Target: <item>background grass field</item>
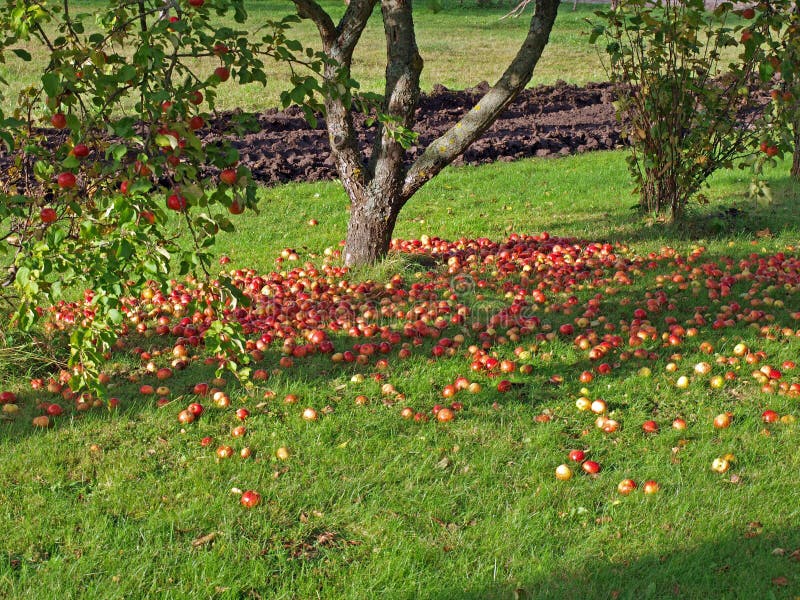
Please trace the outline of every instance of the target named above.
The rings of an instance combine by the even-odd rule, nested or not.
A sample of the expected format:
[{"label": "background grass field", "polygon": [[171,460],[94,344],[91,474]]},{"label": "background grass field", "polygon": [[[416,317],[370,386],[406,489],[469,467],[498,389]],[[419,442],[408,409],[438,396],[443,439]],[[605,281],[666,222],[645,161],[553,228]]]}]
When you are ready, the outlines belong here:
[{"label": "background grass field", "polygon": [[[32,431],[24,415],[34,410],[23,371],[2,385],[22,392],[24,414],[0,428],[0,528],[3,532],[0,591],[13,598],[129,597],[310,598],[475,598],[700,597],[794,597],[800,584],[790,553],[800,546],[795,491],[798,471],[797,426],[780,426],[765,438],[758,416],[765,406],[797,416],[797,400],[763,395],[746,379],[720,392],[698,382],[685,391],[672,387],[662,359],[652,364],[653,378],[640,377],[633,364],[590,388],[624,416],[623,434],[611,445],[597,432],[575,438],[586,419],[576,415],[577,373],[589,366],[569,344],[556,342],[533,355],[534,373],[512,396],[499,395],[488,380],[482,394],[465,399],[467,410],[448,426],[409,423],[381,403],[378,383],[350,384],[355,369],[337,368],[318,358],[260,385],[257,392],[233,391],[234,403],[253,407],[264,388],[300,395],[300,406],[334,406],[335,413],[312,425],[299,418],[299,408],[276,405],[251,420],[248,445],[256,450],[256,460],[218,461],[197,443],[202,434],[225,440],[233,415],[213,412],[182,434],[174,416],[189,400],[184,390],[213,374],[195,366],[168,381],[176,400],[162,410],[136,392],[138,384],[118,384],[112,392],[122,399],[121,410],[62,419],[51,432]],[[739,174],[721,174],[710,189],[711,203],[689,231],[633,221],[620,152],[584,156],[449,170],[411,202],[402,215],[397,235],[413,237],[432,232],[447,237],[485,235],[500,239],[512,230],[626,241],[639,253],[668,243],[684,251],[703,244],[711,257],[777,250],[798,244],[797,189],[774,170],[775,204],[759,207],[742,198]],[[231,255],[234,266],[269,270],[274,256],[286,245],[315,255],[342,238],[346,215],[342,193],[335,183],[284,186],[263,191],[262,215],[242,220],[239,236],[223,239],[218,252]],[[469,369],[463,357],[429,363],[426,352],[390,367],[389,377],[421,411],[438,401],[441,387]],[[705,337],[723,354],[739,339],[768,352],[771,362],[798,357],[799,342],[764,341],[745,327]],[[595,481],[584,476],[559,484],[552,472],[573,446],[588,447],[606,468]],[[655,406],[663,416],[682,413],[691,425],[685,434],[668,430],[651,439],[640,435],[637,424],[652,415]],[[656,497],[616,495],[616,483],[625,476],[660,480],[663,491]],[[709,471],[710,460],[727,451],[737,455],[738,485]],[[266,497],[263,507],[245,512],[230,489],[258,488]],[[710,428],[711,416],[727,408],[737,412],[736,426],[721,433]],[[730,233],[720,231],[717,214],[733,206],[742,211]],[[625,294],[641,299],[653,280],[645,276]],[[553,424],[536,424],[532,418],[546,407],[560,417]],[[683,373],[700,357],[696,343],[684,349]],[[294,454],[285,464],[272,457],[276,447],[286,445]],[[557,389],[546,383],[552,374],[563,374],[567,384]],[[365,408],[352,403],[356,394],[367,394],[372,402]],[[211,532],[215,539],[196,548],[191,541]],[[136,368],[133,359],[119,358],[116,369]],[[498,347],[499,356],[511,356],[512,347]],[[316,228],[305,224],[313,216],[321,222]]]},{"label": "background grass field", "polygon": [[[527,31],[530,16],[528,12],[520,18],[500,20],[509,7],[481,8],[449,2],[442,11],[434,12],[429,2],[415,3],[415,20],[418,44],[425,63],[421,84],[423,91],[429,91],[436,83],[458,89],[475,85],[482,81],[495,82],[517,51]],[[606,76],[595,49],[587,43],[585,19],[598,7],[580,4],[575,12],[570,4],[562,6],[548,47],[537,69],[532,84],[551,84],[558,80],[579,83],[604,80]],[[354,56],[353,74],[363,90],[382,93],[385,67],[385,42],[379,10],[375,10]],[[218,109],[241,108],[245,110],[257,110],[280,105],[280,93],[285,87],[288,70],[278,63],[267,64],[269,79],[266,89],[258,84],[246,86],[228,86],[220,97]],[[10,55],[7,64],[0,64],[0,72],[11,84],[4,103],[8,107],[12,106],[18,90],[33,83],[39,66],[44,66],[45,57],[40,48],[30,45],[35,61],[29,65]],[[246,3],[249,16],[247,28],[258,27],[267,19],[277,19],[292,12],[294,6],[289,2],[266,0]],[[95,15],[105,7],[105,2],[94,0],[74,1],[73,14],[85,13],[85,25],[90,31]],[[295,26],[296,38],[315,49],[319,46],[316,29],[308,20]],[[345,6],[342,2],[327,0],[320,3],[337,19],[343,14]],[[210,73],[217,64],[209,60],[196,66],[201,74],[204,68]],[[240,27],[231,20],[231,26]]]}]

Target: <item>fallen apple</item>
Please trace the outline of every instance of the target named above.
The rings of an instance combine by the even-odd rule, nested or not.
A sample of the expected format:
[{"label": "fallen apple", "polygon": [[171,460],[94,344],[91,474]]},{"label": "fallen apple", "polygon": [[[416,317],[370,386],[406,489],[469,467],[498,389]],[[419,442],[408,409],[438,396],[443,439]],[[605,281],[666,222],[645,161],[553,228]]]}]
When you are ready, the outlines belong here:
[{"label": "fallen apple", "polygon": [[261,496],[258,492],[251,490],[247,490],[241,495],[240,499],[240,503],[246,508],[252,508],[260,504],[261,500]]},{"label": "fallen apple", "polygon": [[598,473],[601,469],[600,464],[595,461],[589,460],[583,462],[581,466],[584,471],[588,474],[593,475]]},{"label": "fallen apple", "polygon": [[635,481],[631,479],[624,479],[618,484],[617,488],[618,492],[623,495],[627,495],[634,491],[638,487]]},{"label": "fallen apple", "polygon": [[569,466],[565,464],[561,464],[556,468],[555,473],[556,478],[561,481],[566,481],[572,478],[573,473]]},{"label": "fallen apple", "polygon": [[643,485],[643,493],[649,495],[654,494],[660,491],[660,487],[659,483],[653,480],[647,480]]}]

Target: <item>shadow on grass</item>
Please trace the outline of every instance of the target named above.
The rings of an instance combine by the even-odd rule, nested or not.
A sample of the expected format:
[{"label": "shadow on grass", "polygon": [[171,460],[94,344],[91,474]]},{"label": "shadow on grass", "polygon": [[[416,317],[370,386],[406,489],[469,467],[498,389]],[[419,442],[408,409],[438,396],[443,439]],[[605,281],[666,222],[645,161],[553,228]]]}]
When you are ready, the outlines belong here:
[{"label": "shadow on grass", "polygon": [[[743,193],[733,196],[728,202],[715,202],[711,205],[704,205],[693,202],[683,220],[675,224],[640,213],[634,208],[629,208],[627,214],[622,211],[602,212],[582,218],[568,219],[558,216],[541,227],[545,230],[570,231],[597,231],[598,225],[613,232],[608,241],[630,244],[638,242],[689,241],[729,237],[733,235],[754,235],[768,229],[773,235],[800,230],[800,211],[796,210],[800,202],[800,183],[787,176],[772,180],[771,188],[774,199],[770,202],[749,199]],[[627,204],[632,205],[636,202],[633,198]]]},{"label": "shadow on grass", "polygon": [[[508,375],[515,384],[510,394],[496,391],[497,380],[469,372],[469,363],[462,350],[450,365],[436,366],[435,382],[426,371],[435,342],[426,337],[408,361],[399,359],[397,346],[386,354],[375,353],[368,364],[345,363],[334,364],[326,354],[296,360],[294,366],[259,384],[253,396],[259,402],[266,388],[272,388],[277,392],[269,410],[283,411],[282,397],[295,391],[293,387],[304,386],[306,390],[326,389],[331,396],[332,381],[345,385],[353,374],[359,373],[369,380],[377,372],[375,362],[381,357],[389,361],[388,381],[398,383],[399,391],[404,392],[403,382],[410,379],[423,379],[431,384],[417,386],[418,397],[409,398],[418,404],[440,402],[441,388],[452,381],[453,372],[484,383],[484,392],[469,401],[475,406],[519,402],[535,406],[556,400],[565,391],[551,382],[551,375],[564,375],[565,383],[574,384],[581,370],[595,370],[599,363],[617,361],[618,355],[613,351],[607,359],[592,361],[572,347],[572,338],[561,336],[555,359],[548,362],[536,361],[534,372],[530,376]],[[710,324],[702,328],[702,336],[686,339],[682,347],[671,350],[663,346],[661,340],[647,342],[648,349],[658,354],[658,360],[635,359],[619,362],[610,374],[602,377],[605,382],[621,381],[635,376],[640,367],[664,363],[672,352],[697,352],[701,339],[712,343],[718,352],[727,351],[737,339],[756,343],[757,332],[745,321],[717,330],[710,327],[718,310],[702,289],[697,295],[679,291],[667,284],[665,291],[677,305],[676,309],[651,314],[654,325],[662,332],[664,316],[673,316],[681,323],[694,315],[698,306]],[[167,385],[172,389],[173,409],[196,400],[191,391],[196,382],[213,380],[215,368],[203,365],[198,361],[171,379],[160,383],[153,375],[143,375],[137,383],[123,382],[111,391],[111,395],[121,397],[121,414],[134,419],[137,412],[155,409],[155,398],[142,396],[138,391],[141,384]],[[610,323],[631,319],[631,311],[642,303],[644,292],[655,290],[652,277],[668,268],[663,265],[656,270],[650,270],[630,288],[620,287],[618,295],[604,299],[604,312]],[[32,432],[29,417],[40,414],[32,407],[41,400],[68,405],[59,396],[27,390],[19,394],[25,409],[19,418],[0,423],[0,438],[27,435]],[[361,273],[367,278],[382,279],[398,271],[426,270],[437,266],[430,257],[411,255],[390,262],[387,268]],[[740,244],[728,252],[703,254],[694,265],[746,258],[750,249]],[[338,352],[352,350],[355,344],[380,343],[380,338],[350,337],[344,332],[329,334]],[[166,364],[175,340],[171,337],[128,340],[129,348],[137,344],[149,349],[159,347],[166,352],[159,365]],[[252,368],[271,371],[277,367],[282,353],[273,345]],[[787,296],[784,310],[778,312],[772,327],[796,328],[786,310],[792,310],[791,297]],[[89,422],[110,418],[105,409],[79,413],[69,410],[70,417]],[[460,332],[466,339],[463,349],[479,340],[468,327],[451,327],[441,333],[449,338]],[[553,313],[542,318],[551,322],[555,331],[561,324],[572,320],[571,316]],[[793,215],[785,227],[800,226],[800,214],[789,210],[787,195],[782,210]],[[745,283],[720,303],[736,301],[749,284]],[[502,357],[511,357],[515,343],[495,348]],[[129,357],[119,361],[128,364],[127,369],[142,371],[137,359]],[[373,401],[380,401],[380,381],[370,382]],[[535,334],[518,341],[523,346],[538,342]],[[241,386],[231,383],[228,392],[241,395],[245,393]],[[348,401],[357,393],[349,390],[337,395]],[[326,401],[324,392],[311,398],[317,403]],[[782,299],[783,291],[777,290],[772,295]],[[762,225],[748,216],[748,222],[757,226]],[[541,352],[553,354],[546,346]],[[630,303],[622,307],[623,299]]]},{"label": "shadow on grass", "polygon": [[511,586],[494,586],[463,591],[450,590],[430,595],[437,600],[535,599],[539,600],[607,598],[634,599],[674,598],[695,599],[739,598],[746,599],[795,598],[800,591],[800,573],[796,551],[800,548],[800,529],[792,527],[779,532],[760,532],[759,523],[739,524],[720,534],[716,539],[663,554],[649,554],[620,561],[609,561],[589,556],[575,569]]}]

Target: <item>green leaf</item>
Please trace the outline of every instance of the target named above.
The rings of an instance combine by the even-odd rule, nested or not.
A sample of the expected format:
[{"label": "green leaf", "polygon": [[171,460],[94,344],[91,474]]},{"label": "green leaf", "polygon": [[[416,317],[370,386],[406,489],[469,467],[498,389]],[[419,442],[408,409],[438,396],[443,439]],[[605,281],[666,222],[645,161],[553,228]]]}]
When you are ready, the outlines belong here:
[{"label": "green leaf", "polygon": [[24,288],[28,285],[30,276],[30,269],[23,266],[18,268],[15,281],[20,287]]},{"label": "green leaf", "polygon": [[20,58],[25,61],[31,61],[32,57],[30,53],[27,51],[23,49],[12,49],[12,52]]},{"label": "green leaf", "polygon": [[299,41],[295,40],[285,40],[285,44],[287,48],[293,51],[300,52],[303,50],[303,46]]},{"label": "green leaf", "polygon": [[127,240],[123,239],[120,243],[116,254],[119,259],[125,260],[129,259],[134,253],[134,248],[132,244]]},{"label": "green leaf", "polygon": [[45,92],[49,97],[54,98],[58,96],[61,91],[61,87],[58,76],[53,73],[47,73],[42,76],[42,82]]},{"label": "green leaf", "polygon": [[156,144],[161,147],[169,147],[174,150],[178,146],[178,142],[176,138],[170,135],[158,134],[155,139]]},{"label": "green leaf", "polygon": [[112,158],[115,162],[119,162],[123,160],[127,153],[129,149],[123,144],[115,144],[109,147],[106,154]]}]

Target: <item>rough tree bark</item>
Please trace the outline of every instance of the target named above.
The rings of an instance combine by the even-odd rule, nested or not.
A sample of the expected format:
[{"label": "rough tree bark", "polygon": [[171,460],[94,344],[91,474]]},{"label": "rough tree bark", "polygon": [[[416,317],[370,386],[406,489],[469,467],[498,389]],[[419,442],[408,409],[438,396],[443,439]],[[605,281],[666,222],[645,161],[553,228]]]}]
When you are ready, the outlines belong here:
[{"label": "rough tree bark", "polygon": [[[387,127],[379,125],[369,163],[365,165],[355,134],[350,106],[342,98],[325,98],[326,120],[332,154],[342,183],[352,203],[344,252],[345,265],[373,264],[387,253],[398,214],[415,192],[465,151],[469,145],[481,136],[526,86],[548,40],[561,0],[536,0],[528,33],[520,49],[499,80],[463,118],[442,136],[430,144],[414,164],[407,168],[404,163],[405,150]],[[419,78],[424,64],[416,45],[411,0],[380,0],[387,46],[386,80],[382,112],[394,122],[410,130],[414,123],[414,113],[420,93]],[[378,0],[352,0],[337,26],[315,0],[294,0],[300,16],[311,19],[317,26],[325,53],[349,70],[354,49]],[[335,78],[336,68],[332,66],[325,71],[326,78]]]}]

